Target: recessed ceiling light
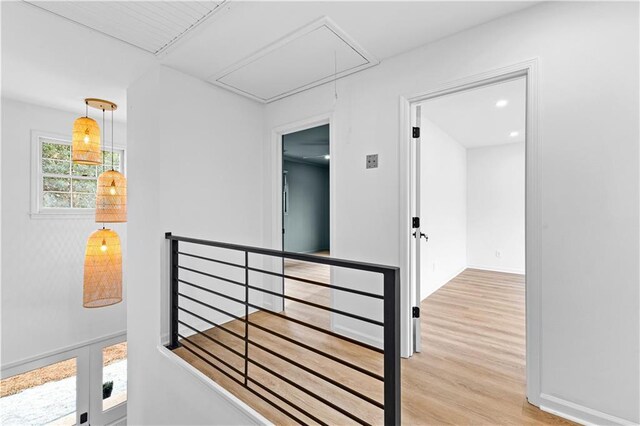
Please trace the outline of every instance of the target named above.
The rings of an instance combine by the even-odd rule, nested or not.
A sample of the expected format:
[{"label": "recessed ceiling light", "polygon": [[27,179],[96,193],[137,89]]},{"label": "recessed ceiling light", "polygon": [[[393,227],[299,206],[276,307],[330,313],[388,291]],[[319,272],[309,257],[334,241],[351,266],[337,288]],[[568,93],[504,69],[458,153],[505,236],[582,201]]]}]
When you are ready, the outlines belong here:
[{"label": "recessed ceiling light", "polygon": [[324,155],[324,159],[327,160],[331,159],[330,158],[330,155],[326,154],[328,155]]},{"label": "recessed ceiling light", "polygon": [[509,136],[512,137],[516,137],[520,134],[519,133],[518,131],[514,131],[510,132]]},{"label": "recessed ceiling light", "polygon": [[508,103],[508,101],[504,99],[503,99],[496,101],[496,107],[501,108],[505,107]]}]

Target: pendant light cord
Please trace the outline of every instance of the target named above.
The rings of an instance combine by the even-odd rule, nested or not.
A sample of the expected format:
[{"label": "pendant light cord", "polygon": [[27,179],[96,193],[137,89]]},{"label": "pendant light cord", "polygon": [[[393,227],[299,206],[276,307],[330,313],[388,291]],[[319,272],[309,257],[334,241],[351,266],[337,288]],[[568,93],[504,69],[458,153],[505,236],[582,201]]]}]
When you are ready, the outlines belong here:
[{"label": "pendant light cord", "polygon": [[[105,111],[106,110],[102,109],[103,114],[102,132],[102,140],[104,141],[106,133],[105,128]],[[104,169],[104,162],[105,164],[104,157],[105,152],[103,149],[102,152],[102,161],[103,171]]]},{"label": "pendant light cord", "polygon": [[85,101],[85,109],[86,107],[85,117],[89,118],[88,117],[88,103],[89,102]]},{"label": "pendant light cord", "polygon": [[[105,123],[105,110],[104,108],[102,109],[103,115],[103,123],[102,127],[103,139],[103,142],[106,134]],[[104,171],[104,156],[105,152],[106,151],[102,150],[102,159],[103,173]],[[103,221],[102,225],[102,229],[105,229],[105,224]]]},{"label": "pendant light cord", "polygon": [[111,158],[112,172],[114,169],[114,125],[113,116],[114,112],[112,107],[111,112]]}]

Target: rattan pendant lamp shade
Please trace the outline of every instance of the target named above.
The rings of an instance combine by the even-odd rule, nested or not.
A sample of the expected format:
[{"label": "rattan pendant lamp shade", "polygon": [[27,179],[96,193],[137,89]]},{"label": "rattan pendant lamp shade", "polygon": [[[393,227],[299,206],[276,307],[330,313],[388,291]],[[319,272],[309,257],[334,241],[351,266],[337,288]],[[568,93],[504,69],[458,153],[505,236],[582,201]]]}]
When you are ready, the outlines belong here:
[{"label": "rattan pendant lamp shade", "polygon": [[84,308],[95,308],[112,305],[122,301],[122,257],[120,241],[118,234],[112,230],[103,228],[92,233],[87,242],[84,267],[83,304]]},{"label": "rattan pendant lamp shade", "polygon": [[98,165],[102,164],[102,154],[101,145],[100,128],[97,122],[88,116],[88,108],[91,107],[97,109],[104,111],[114,111],[117,107],[114,103],[96,98],[85,98],[85,104],[86,112],[84,117],[81,117],[75,120],[72,132],[72,161],[77,164],[94,165]]},{"label": "rattan pendant lamp shade", "polygon": [[86,116],[75,120],[72,133],[72,159],[74,163],[93,165],[102,164],[100,129],[98,123],[90,117]]},{"label": "rattan pendant lamp shade", "polygon": [[127,222],[127,182],[125,176],[115,170],[109,170],[102,173],[98,178],[97,184],[96,205],[96,222],[108,223]]}]

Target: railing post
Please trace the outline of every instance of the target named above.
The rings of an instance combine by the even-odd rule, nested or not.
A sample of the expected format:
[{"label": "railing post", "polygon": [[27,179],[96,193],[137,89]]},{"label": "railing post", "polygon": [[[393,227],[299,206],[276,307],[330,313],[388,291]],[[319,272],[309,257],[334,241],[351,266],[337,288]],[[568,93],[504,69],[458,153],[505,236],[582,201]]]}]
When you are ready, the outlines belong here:
[{"label": "railing post", "polygon": [[384,422],[385,426],[401,425],[401,417],[400,346],[400,284],[399,269],[387,271],[383,273],[384,279]]},{"label": "railing post", "polygon": [[244,385],[248,386],[248,326],[249,304],[249,264],[249,256],[247,251],[245,251],[245,316],[244,318],[245,322],[244,345],[245,343],[244,352]]},{"label": "railing post", "polygon": [[170,242],[170,285],[171,289],[170,296],[171,309],[170,316],[170,349],[174,349],[180,346],[178,340],[178,276],[179,272],[178,265],[179,240],[171,239],[171,233],[167,233],[166,236]]}]

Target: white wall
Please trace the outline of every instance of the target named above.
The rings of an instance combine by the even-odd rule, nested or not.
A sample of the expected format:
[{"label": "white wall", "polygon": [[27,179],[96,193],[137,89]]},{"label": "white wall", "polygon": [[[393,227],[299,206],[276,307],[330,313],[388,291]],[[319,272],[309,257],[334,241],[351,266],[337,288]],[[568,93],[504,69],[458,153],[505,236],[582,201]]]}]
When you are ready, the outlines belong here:
[{"label": "white wall", "polygon": [[251,245],[262,245],[263,190],[260,182],[263,171],[263,108],[259,104],[167,68],[160,67],[134,83],[128,90],[129,151],[129,225],[130,233],[129,262],[132,266],[128,275],[130,314],[128,318],[129,352],[129,384],[128,423],[133,424],[255,424],[254,419],[228,403],[224,397],[205,385],[159,352],[162,318],[168,311],[163,291],[167,276],[165,231],[179,235]]},{"label": "white wall", "polygon": [[523,274],[525,267],[525,143],[516,143],[477,148],[467,150],[467,249],[468,267]]},{"label": "white wall", "polygon": [[[639,422],[639,278],[638,77],[638,4],[601,2],[548,2],[460,33],[386,61],[376,67],[337,81],[338,100],[328,84],[267,105],[265,136],[274,127],[333,111],[335,144],[332,154],[336,181],[334,254],[340,257],[398,265],[400,261],[399,206],[401,199],[399,161],[399,117],[399,96],[417,94],[444,83],[535,58],[539,59],[539,128],[541,145],[540,186],[542,201],[541,318],[540,394],[528,395],[533,402],[596,422],[606,423],[604,415]],[[265,242],[277,241],[270,215],[274,209],[265,198]],[[365,170],[365,154],[379,153],[379,169]],[[279,190],[271,187],[271,169],[265,169],[266,193]],[[271,158],[271,134],[264,139],[268,150],[265,161]],[[358,213],[358,226],[353,226],[354,211]],[[407,282],[407,271],[402,271],[403,287]]]},{"label": "white wall", "polygon": [[421,175],[421,230],[429,236],[428,243],[421,241],[421,300],[427,297],[465,269],[467,265],[467,150],[454,139],[430,121],[424,112],[421,121]]},{"label": "white wall", "polygon": [[[74,120],[84,112],[84,105],[80,102],[77,114],[47,108],[3,98],[2,103],[2,286],[2,366],[126,330],[127,279],[123,284],[123,303],[99,309],[82,308],[83,263],[86,242],[91,232],[99,228],[92,216],[81,219],[34,219],[30,217],[31,183],[31,131],[36,130],[70,136]],[[113,224],[112,229],[119,233],[123,249],[124,271],[128,265],[126,253],[127,239],[127,224]],[[114,131],[116,143],[126,147],[126,125],[116,122]]]}]

